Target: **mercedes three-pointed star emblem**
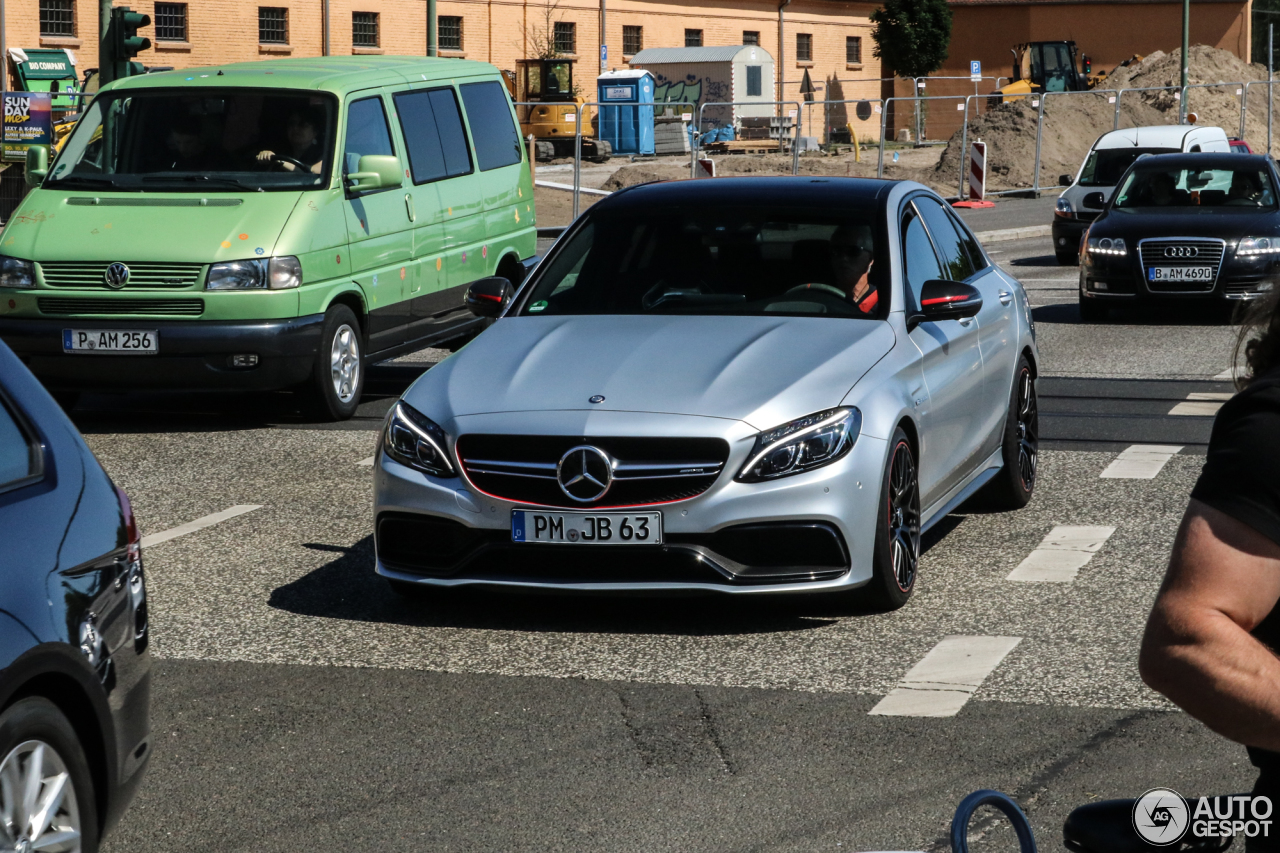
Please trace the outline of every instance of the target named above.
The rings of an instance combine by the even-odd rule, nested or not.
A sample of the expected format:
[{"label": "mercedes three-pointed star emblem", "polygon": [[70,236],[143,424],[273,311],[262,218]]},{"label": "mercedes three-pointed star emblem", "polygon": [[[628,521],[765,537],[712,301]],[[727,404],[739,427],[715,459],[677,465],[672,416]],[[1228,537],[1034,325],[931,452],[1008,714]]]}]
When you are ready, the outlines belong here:
[{"label": "mercedes three-pointed star emblem", "polygon": [[576,446],[566,452],[559,461],[557,467],[557,480],[563,493],[574,501],[588,503],[601,499],[609,490],[613,481],[613,462],[607,453],[593,446]]}]

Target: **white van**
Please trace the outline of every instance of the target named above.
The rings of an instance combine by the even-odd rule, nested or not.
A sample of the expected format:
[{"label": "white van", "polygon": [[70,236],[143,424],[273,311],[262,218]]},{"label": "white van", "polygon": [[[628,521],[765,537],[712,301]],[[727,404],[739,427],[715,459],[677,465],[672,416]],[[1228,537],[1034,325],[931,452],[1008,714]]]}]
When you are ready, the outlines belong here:
[{"label": "white van", "polygon": [[1107,201],[1117,181],[1134,161],[1143,154],[1214,152],[1231,153],[1231,147],[1226,132],[1218,127],[1182,125],[1131,128],[1112,131],[1102,135],[1093,145],[1074,179],[1069,175],[1060,176],[1060,185],[1067,187],[1058,200],[1052,225],[1052,235],[1055,253],[1059,264],[1072,265],[1077,264],[1081,235],[1101,211],[1083,208],[1082,203],[1086,194],[1100,191]]}]

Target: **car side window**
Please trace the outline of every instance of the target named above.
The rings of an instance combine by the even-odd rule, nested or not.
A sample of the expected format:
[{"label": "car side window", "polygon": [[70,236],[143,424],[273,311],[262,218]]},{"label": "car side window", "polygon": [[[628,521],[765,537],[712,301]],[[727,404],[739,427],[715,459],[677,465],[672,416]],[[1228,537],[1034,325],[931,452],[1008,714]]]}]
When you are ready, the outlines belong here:
[{"label": "car side window", "polygon": [[940,265],[923,222],[913,206],[908,205],[902,219],[904,276],[909,304],[906,309],[910,312],[918,309],[921,289],[925,281],[943,278]]},{"label": "car side window", "polygon": [[375,96],[351,102],[348,109],[347,126],[344,154],[344,174],[357,172],[360,157],[370,155],[395,155],[384,106],[381,97]]},{"label": "car side window", "polygon": [[393,97],[408,150],[411,172],[415,184],[468,174],[471,170],[470,156],[456,99],[451,87],[398,93]]},{"label": "car side window", "polygon": [[975,274],[985,269],[989,266],[980,246],[970,230],[956,217],[954,213],[948,212],[955,229],[966,249]]},{"label": "car side window", "polygon": [[472,134],[479,170],[484,171],[520,163],[523,156],[519,133],[512,118],[509,98],[505,89],[499,82],[491,81],[463,84],[460,88]]},{"label": "car side window", "polygon": [[923,218],[935,246],[941,258],[945,278],[956,281],[964,281],[973,274],[974,269],[968,253],[958,232],[946,211],[933,199],[926,197],[917,197],[913,203]]},{"label": "car side window", "polygon": [[40,474],[41,462],[39,446],[31,441],[3,400],[0,400],[0,493],[27,479]]}]

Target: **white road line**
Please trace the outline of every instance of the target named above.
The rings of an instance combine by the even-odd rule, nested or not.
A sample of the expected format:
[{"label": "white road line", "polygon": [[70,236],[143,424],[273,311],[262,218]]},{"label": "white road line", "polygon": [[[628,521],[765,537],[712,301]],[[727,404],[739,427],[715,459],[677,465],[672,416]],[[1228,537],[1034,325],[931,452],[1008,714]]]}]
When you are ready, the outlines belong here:
[{"label": "white road line", "polygon": [[1237,376],[1235,367],[1232,367],[1212,377],[1217,380],[1226,380],[1233,381]]},{"label": "white road line", "polygon": [[876,715],[927,717],[954,717],[986,679],[1020,641],[1020,637],[958,635],[945,637],[918,663],[907,672],[897,686],[868,713]]},{"label": "white road line", "polygon": [[1224,403],[1234,395],[1230,392],[1194,392],[1189,394],[1186,401],[1178,403],[1169,411],[1168,415],[1187,416],[1214,416]]},{"label": "white road line", "polygon": [[359,466],[363,466],[372,467],[375,462],[375,456],[370,456],[355,463]]},{"label": "white road line", "polygon": [[1078,572],[1105,543],[1117,528],[1110,526],[1082,526],[1060,525],[1053,528],[1044,538],[1040,545],[1008,575],[1007,580],[1026,582],[1071,582],[1077,577]]},{"label": "white road line", "polygon": [[198,531],[243,514],[262,508],[262,505],[236,505],[217,513],[211,514],[179,526],[157,533],[144,536],[141,543],[144,548],[159,544],[184,535]]},{"label": "white road line", "polygon": [[1067,278],[1019,278],[1019,282],[1078,282],[1078,276]]},{"label": "white road line", "polygon": [[1182,446],[1148,445],[1133,445],[1122,452],[1101,472],[1100,478],[1139,479],[1154,479],[1171,458],[1182,450]]}]

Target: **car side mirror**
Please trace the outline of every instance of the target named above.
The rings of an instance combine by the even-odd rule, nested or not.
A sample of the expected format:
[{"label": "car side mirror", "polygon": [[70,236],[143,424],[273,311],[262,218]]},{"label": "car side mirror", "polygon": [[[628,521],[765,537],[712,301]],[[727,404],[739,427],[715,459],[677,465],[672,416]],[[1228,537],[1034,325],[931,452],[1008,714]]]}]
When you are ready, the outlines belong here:
[{"label": "car side mirror", "polygon": [[920,322],[929,321],[958,320],[975,316],[981,310],[983,303],[981,295],[977,288],[966,283],[944,280],[929,280],[922,285],[920,296],[920,313],[913,316],[909,322],[912,327]]},{"label": "car side mirror", "polygon": [[1105,207],[1106,202],[1102,192],[1092,192],[1086,194],[1083,198],[1081,204],[1083,208],[1094,210],[1101,210]]},{"label": "car side mirror", "polygon": [[1068,174],[1059,175],[1059,186],[1068,187],[1072,185],[1074,181],[1072,175]]},{"label": "car side mirror", "polygon": [[494,276],[480,279],[472,283],[467,289],[464,302],[467,308],[477,317],[496,318],[500,316],[510,303],[515,291],[513,286],[507,278]]},{"label": "car side mirror", "polygon": [[364,155],[359,158],[357,171],[347,175],[347,189],[353,192],[363,192],[380,189],[396,188],[402,186],[403,180],[399,159],[392,155]]},{"label": "car side mirror", "polygon": [[49,162],[49,145],[32,144],[28,147],[26,155],[25,181],[28,186],[35,187],[39,185],[47,175]]}]

